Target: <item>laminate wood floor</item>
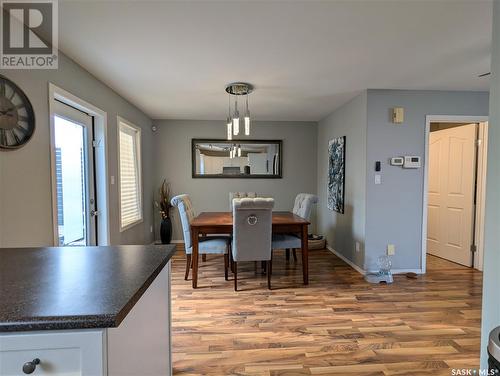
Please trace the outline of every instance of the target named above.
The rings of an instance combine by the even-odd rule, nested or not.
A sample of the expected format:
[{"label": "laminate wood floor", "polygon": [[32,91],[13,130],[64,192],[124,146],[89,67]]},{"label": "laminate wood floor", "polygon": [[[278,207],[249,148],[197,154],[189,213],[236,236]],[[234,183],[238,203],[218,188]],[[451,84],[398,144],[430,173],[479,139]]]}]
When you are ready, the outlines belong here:
[{"label": "laminate wood floor", "polygon": [[173,259],[173,309],[173,363],[174,375],[451,375],[450,368],[477,368],[479,364],[482,273],[430,256],[428,258],[428,274],[414,280],[398,274],[393,285],[371,285],[365,282],[362,276],[327,250],[310,251],[310,285],[303,287],[300,259],[297,263],[285,261],[284,253],[276,252],[273,264],[273,291],[267,290],[265,276],[250,263],[239,268],[239,286],[243,291],[233,292],[233,280],[224,281],[222,256],[209,256],[207,262],[200,262],[199,289],[191,289],[191,281],[184,281],[185,255],[179,252]]}]

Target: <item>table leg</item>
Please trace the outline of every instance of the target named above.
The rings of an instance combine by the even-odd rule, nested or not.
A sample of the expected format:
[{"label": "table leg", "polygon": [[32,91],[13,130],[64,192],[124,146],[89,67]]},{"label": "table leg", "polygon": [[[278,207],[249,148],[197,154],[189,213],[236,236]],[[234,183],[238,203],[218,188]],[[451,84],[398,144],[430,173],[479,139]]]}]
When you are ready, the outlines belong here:
[{"label": "table leg", "polygon": [[309,284],[308,271],[308,225],[303,225],[302,227],[301,242],[302,248],[301,246],[303,273],[303,280],[305,285]]},{"label": "table leg", "polygon": [[192,251],[192,287],[197,289],[198,270],[199,248],[199,232],[197,227],[191,227],[191,231]]}]

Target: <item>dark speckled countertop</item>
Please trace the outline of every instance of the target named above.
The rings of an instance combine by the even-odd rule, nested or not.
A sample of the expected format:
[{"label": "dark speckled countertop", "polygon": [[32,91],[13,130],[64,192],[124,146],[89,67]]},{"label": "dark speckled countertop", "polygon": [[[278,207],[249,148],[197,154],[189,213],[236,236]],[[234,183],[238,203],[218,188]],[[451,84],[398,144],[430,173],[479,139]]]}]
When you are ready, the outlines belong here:
[{"label": "dark speckled countertop", "polygon": [[152,245],[148,246],[71,247],[33,248],[8,248],[0,249],[0,332],[96,328],[117,327],[140,298],[170,259],[175,252],[175,245]]}]

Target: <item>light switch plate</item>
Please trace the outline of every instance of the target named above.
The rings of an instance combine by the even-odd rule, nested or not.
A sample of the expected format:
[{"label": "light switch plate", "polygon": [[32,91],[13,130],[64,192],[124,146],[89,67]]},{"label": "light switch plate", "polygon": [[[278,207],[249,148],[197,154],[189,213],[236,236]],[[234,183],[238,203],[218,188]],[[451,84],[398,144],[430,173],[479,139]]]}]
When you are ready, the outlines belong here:
[{"label": "light switch plate", "polygon": [[393,244],[388,244],[387,247],[387,255],[390,256],[395,255],[395,245]]}]

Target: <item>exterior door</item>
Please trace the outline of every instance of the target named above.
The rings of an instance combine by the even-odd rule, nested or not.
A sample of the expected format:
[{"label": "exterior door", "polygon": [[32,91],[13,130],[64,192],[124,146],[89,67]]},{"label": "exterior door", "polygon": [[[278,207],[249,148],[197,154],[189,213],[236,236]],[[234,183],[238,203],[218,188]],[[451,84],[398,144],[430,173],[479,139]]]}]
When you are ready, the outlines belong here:
[{"label": "exterior door", "polygon": [[54,106],[54,120],[55,164],[54,168],[56,185],[57,231],[58,246],[85,246],[97,244],[96,233],[96,202],[94,180],[93,129],[93,118],[87,114],[57,101]]},{"label": "exterior door", "polygon": [[471,124],[430,132],[429,149],[429,175],[428,210],[427,252],[432,254],[466,266],[471,266],[472,259],[471,248],[473,242],[474,220],[474,203],[476,167],[476,134],[477,124]]}]

